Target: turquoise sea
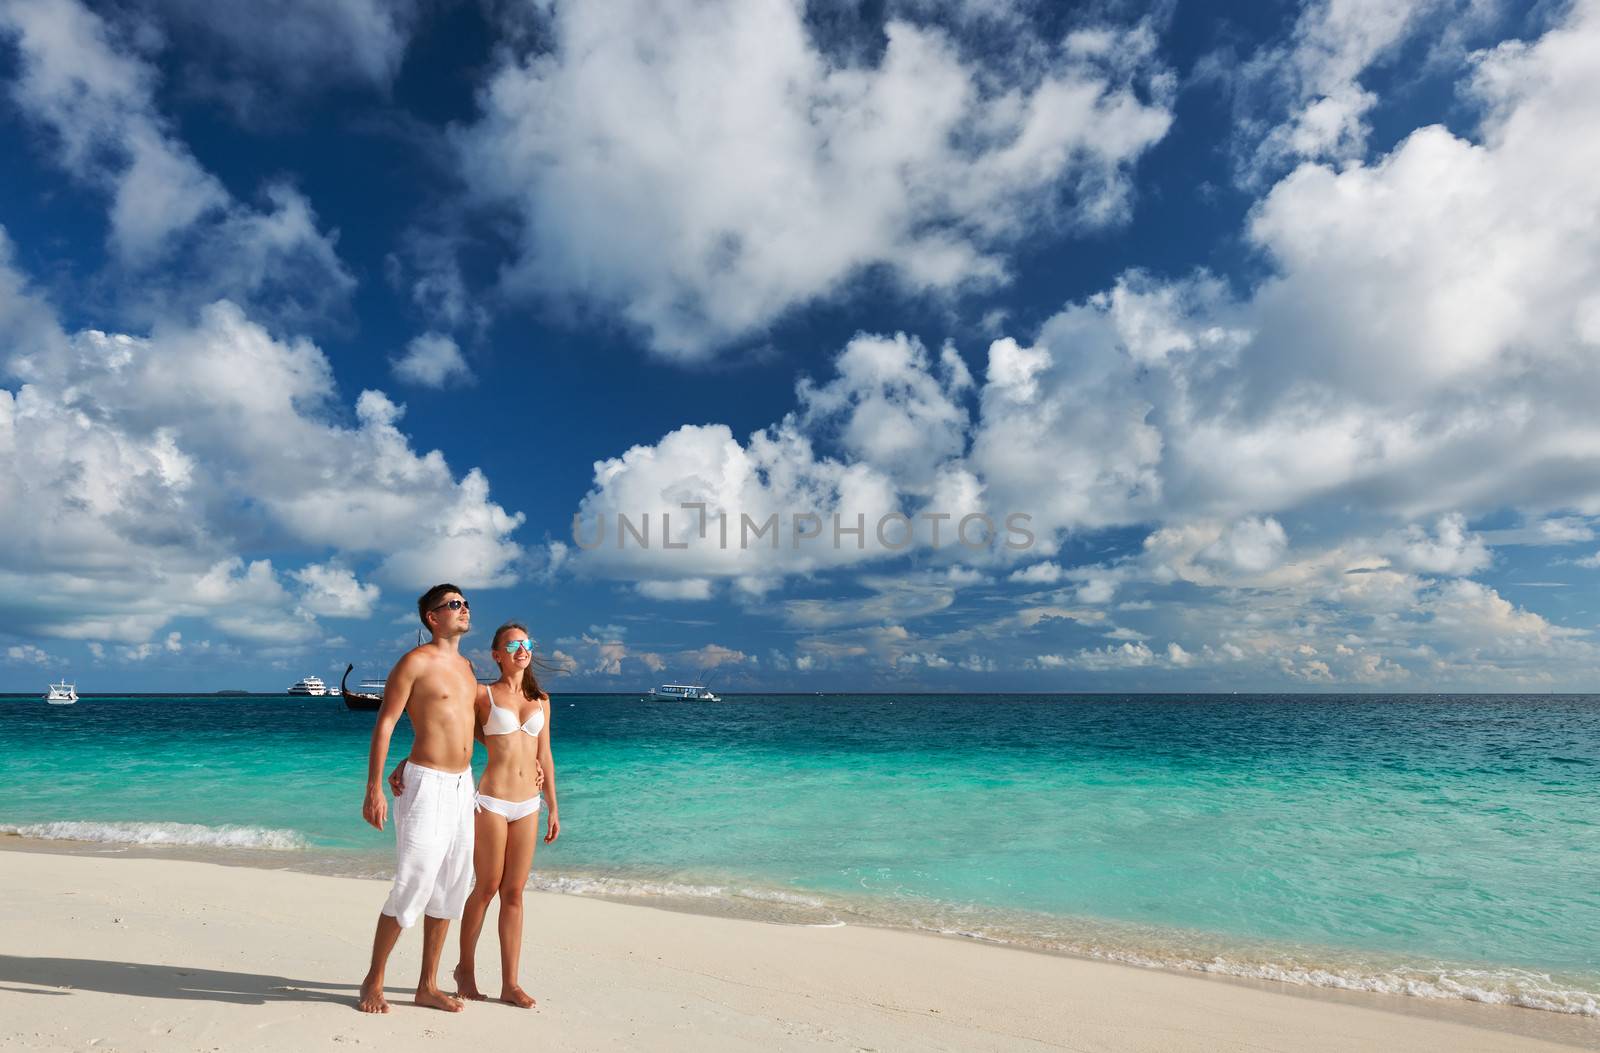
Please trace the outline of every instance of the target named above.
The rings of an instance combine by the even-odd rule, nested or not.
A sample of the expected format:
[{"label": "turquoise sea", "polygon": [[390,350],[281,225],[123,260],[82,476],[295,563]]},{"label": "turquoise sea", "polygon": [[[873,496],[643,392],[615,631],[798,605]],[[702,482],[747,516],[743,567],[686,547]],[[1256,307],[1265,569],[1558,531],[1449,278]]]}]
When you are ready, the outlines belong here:
[{"label": "turquoise sea", "polygon": [[[735,696],[722,703],[642,703],[632,696],[557,696],[553,727],[563,833],[538,851],[533,886],[804,924],[877,924],[934,930],[1058,951],[1325,986],[1502,1002],[1600,1017],[1600,696]],[[90,697],[71,707],[0,698],[0,832],[123,846],[167,846],[267,865],[382,876],[391,861],[392,838],[359,819],[370,714],[348,713],[337,698]],[[410,737],[401,731],[390,760],[404,756]]]}]

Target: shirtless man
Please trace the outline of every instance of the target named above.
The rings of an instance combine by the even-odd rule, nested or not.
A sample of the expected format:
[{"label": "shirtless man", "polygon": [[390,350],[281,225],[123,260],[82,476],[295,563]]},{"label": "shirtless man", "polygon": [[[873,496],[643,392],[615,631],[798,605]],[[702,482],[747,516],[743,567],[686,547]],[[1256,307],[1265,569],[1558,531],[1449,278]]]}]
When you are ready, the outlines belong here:
[{"label": "shirtless man", "polygon": [[389,674],[371,741],[363,817],[381,831],[387,816],[387,803],[380,783],[392,734],[402,712],[410,717],[415,739],[406,763],[405,791],[395,798],[397,871],[394,885],[378,919],[369,971],[361,987],[359,1009],[370,1014],[389,1012],[383,990],[385,966],[402,930],[423,919],[422,971],[415,994],[415,1005],[460,1012],[464,1004],[437,985],[437,972],[450,921],[461,917],[473,875],[475,790],[470,769],[474,740],[474,701],[479,688],[470,662],[459,653],[459,640],[470,628],[470,607],[456,586],[440,583],[418,599],[418,614],[433,638],[404,655]]}]

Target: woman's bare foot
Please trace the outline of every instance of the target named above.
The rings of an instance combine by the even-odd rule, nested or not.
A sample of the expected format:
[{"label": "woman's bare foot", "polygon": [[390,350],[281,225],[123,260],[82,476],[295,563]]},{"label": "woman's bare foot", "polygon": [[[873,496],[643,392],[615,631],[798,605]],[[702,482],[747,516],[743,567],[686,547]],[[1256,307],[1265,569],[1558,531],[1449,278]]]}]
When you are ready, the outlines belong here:
[{"label": "woman's bare foot", "polygon": [[459,997],[469,1000],[486,1000],[486,996],[477,988],[474,975],[458,965],[452,973],[457,985],[457,993]]},{"label": "woman's bare foot", "polygon": [[461,1012],[464,1008],[464,1002],[446,993],[435,986],[426,988],[419,987],[416,992],[413,1003],[420,1007],[433,1008],[449,1012]]},{"label": "woman's bare foot", "polygon": [[360,997],[358,1007],[361,1012],[368,1013],[388,1013],[390,1008],[382,989],[382,978],[373,979],[369,977],[361,984]]},{"label": "woman's bare foot", "polygon": [[533,1008],[536,1004],[536,1000],[519,986],[515,984],[503,986],[500,998],[503,1002],[523,1008]]}]

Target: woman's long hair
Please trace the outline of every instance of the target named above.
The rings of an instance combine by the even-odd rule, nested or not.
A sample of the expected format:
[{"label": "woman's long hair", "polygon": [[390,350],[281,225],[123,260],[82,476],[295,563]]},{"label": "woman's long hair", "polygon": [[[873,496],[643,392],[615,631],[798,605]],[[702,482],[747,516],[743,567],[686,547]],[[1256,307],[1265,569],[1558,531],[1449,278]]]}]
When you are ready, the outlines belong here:
[{"label": "woman's long hair", "polygon": [[[528,666],[524,668],[521,689],[527,699],[539,699],[544,693],[534,672],[535,666],[546,671],[557,671],[559,667],[552,665],[540,656],[530,651],[530,661]],[[503,637],[511,631],[521,631],[531,638],[531,634],[525,625],[512,621],[500,626],[495,632],[492,642],[492,649],[497,650],[501,649]]]}]

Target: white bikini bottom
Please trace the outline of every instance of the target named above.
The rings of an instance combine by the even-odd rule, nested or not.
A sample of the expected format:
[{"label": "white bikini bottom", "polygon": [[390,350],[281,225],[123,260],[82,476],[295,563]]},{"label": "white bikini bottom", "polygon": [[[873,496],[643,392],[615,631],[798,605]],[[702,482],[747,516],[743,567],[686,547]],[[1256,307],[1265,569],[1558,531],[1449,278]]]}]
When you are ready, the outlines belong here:
[{"label": "white bikini bottom", "polygon": [[538,812],[542,800],[539,796],[520,802],[513,802],[495,798],[479,793],[476,797],[476,810],[493,812],[504,817],[508,822],[514,822]]}]

